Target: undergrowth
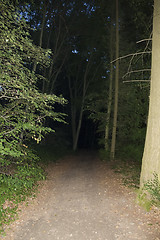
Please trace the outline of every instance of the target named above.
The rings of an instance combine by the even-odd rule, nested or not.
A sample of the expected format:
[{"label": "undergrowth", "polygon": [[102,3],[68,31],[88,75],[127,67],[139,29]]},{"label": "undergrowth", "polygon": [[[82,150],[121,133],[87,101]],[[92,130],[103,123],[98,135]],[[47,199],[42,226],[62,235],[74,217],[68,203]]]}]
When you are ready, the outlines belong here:
[{"label": "undergrowth", "polygon": [[158,206],[156,207],[160,208],[160,180],[159,182],[158,174],[154,173],[152,179],[145,182],[143,188],[139,190],[139,192],[137,198],[138,203],[142,206],[148,211],[153,207],[151,206]]},{"label": "undergrowth", "polygon": [[[1,173],[0,176],[0,234],[4,233],[4,226],[10,223],[15,219],[17,212],[18,204],[23,201],[29,196],[31,196],[35,193],[37,185],[37,181],[40,180],[44,179],[44,173],[42,169],[33,160],[33,162],[27,163],[23,163],[23,165],[17,165],[14,169],[14,173],[7,174]],[[13,165],[12,167],[12,172],[13,170]]]},{"label": "undergrowth", "polygon": [[113,170],[117,173],[121,174],[123,183],[125,185],[128,187],[133,188],[136,190],[137,194],[137,198],[136,200],[138,204],[142,206],[148,211],[154,206],[160,208],[160,181],[158,175],[154,172],[153,177],[150,181],[145,182],[143,187],[144,188],[140,189],[140,179],[141,167],[141,163],[140,161],[126,160],[126,158],[123,158],[123,160],[118,160],[110,161],[109,159],[109,155],[103,149],[99,151],[99,153],[100,159],[104,161],[109,161],[111,165]]},{"label": "undergrowth", "polygon": [[141,166],[139,163],[132,161],[115,161],[111,164],[115,172],[119,173],[123,176],[122,177],[123,184],[127,186],[127,187],[134,188],[138,194],[137,195],[137,203],[144,207],[148,212],[152,207],[153,206],[160,208],[160,182],[157,174],[155,172],[153,175],[153,179],[150,180],[146,182],[145,183],[142,189],[138,188],[140,187],[140,178]]},{"label": "undergrowth", "polygon": [[139,187],[140,174],[141,170],[141,165],[139,161],[131,160],[126,158],[126,157],[113,160],[110,160],[110,153],[105,151],[104,149],[100,149],[99,152],[99,156],[102,161],[105,161],[110,162],[112,169],[117,173],[121,174],[123,182],[123,184],[128,186],[129,187],[138,189]]},{"label": "undergrowth", "polygon": [[141,169],[141,165],[138,163],[130,160],[126,161],[116,160],[113,162],[112,163],[112,167],[116,173],[120,173],[122,176],[122,180],[124,185],[129,186],[127,187],[138,189],[139,187],[140,173]]},{"label": "undergrowth", "polygon": [[53,134],[48,134],[42,143],[43,144],[35,144],[35,145],[31,147],[34,148],[35,151],[38,156],[43,162],[44,164],[48,164],[50,162],[55,162],[57,161],[67,154],[71,152],[71,147],[70,143],[65,135],[65,132],[60,129],[56,129],[56,132]]}]

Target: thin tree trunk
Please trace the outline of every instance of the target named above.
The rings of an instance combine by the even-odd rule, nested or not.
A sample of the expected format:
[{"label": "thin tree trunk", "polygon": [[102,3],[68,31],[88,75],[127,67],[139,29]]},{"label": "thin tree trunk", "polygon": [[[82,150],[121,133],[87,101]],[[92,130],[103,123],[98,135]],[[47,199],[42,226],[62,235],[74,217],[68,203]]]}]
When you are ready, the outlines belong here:
[{"label": "thin tree trunk", "polygon": [[[115,95],[114,106],[114,110],[113,127],[112,134],[111,151],[111,159],[114,159],[115,157],[115,153],[116,139],[117,123],[118,106],[118,100],[119,84],[119,62],[117,59],[116,63],[116,67],[115,80]],[[118,0],[116,0],[116,59],[120,58],[119,57],[119,17],[118,4]]]},{"label": "thin tree trunk", "polygon": [[[48,37],[47,42],[46,48],[49,49],[50,47],[50,41],[51,35],[53,28],[53,23],[50,29]],[[43,80],[42,93],[47,92],[47,85],[46,87],[47,83],[46,85],[46,79]],[[44,71],[44,75],[46,78],[47,71],[46,67]]]},{"label": "thin tree trunk", "polygon": [[78,141],[81,127],[82,123],[83,112],[84,110],[84,105],[86,93],[86,86],[87,76],[89,65],[89,60],[87,66],[87,67],[85,72],[83,86],[83,90],[82,99],[81,106],[80,110],[78,123],[76,131],[75,138],[73,142],[73,150],[76,151],[77,149]]},{"label": "thin tree trunk", "polygon": [[153,28],[152,51],[152,57],[151,80],[150,99],[149,108],[148,123],[146,136],[144,152],[143,154],[141,174],[140,181],[140,185],[142,188],[144,184],[147,180],[151,180],[153,178],[153,174],[156,173],[158,176],[160,182],[160,82],[159,78],[160,74],[160,36],[159,32],[160,28],[160,1],[158,0],[154,0],[154,7],[153,24]]},{"label": "thin tree trunk", "polygon": [[80,111],[78,125],[76,132],[75,137],[73,144],[73,151],[76,151],[77,149],[78,142],[81,126],[82,122],[83,112],[84,104],[82,104]]},{"label": "thin tree trunk", "polygon": [[[42,43],[44,30],[46,16],[47,6],[46,2],[44,0],[44,6],[43,15],[41,29],[39,41],[39,46],[42,47]],[[37,63],[35,60],[33,67],[33,72],[36,72],[37,64]]]},{"label": "thin tree trunk", "polygon": [[[82,123],[83,114],[84,110],[84,106],[86,94],[89,84],[87,84],[87,78],[90,67],[91,62],[91,58],[92,54],[91,54],[89,59],[87,63],[86,69],[84,75],[83,81],[82,96],[81,104],[80,109],[78,120],[77,126],[76,123],[76,115],[75,117],[74,114],[72,117],[72,130],[74,130],[74,134],[72,131],[73,141],[73,150],[76,151],[77,149],[78,141],[81,127]],[[78,85],[74,88],[75,94],[75,95],[73,100],[70,101],[73,102],[76,97],[76,93],[78,90]],[[73,107],[75,107],[74,111],[76,111],[76,106]],[[73,94],[69,96],[72,97],[73,97]],[[71,106],[71,107],[72,108],[74,103]],[[71,109],[72,112],[73,115],[73,113],[73,110]],[[71,85],[70,88],[71,90]],[[74,117],[74,119],[73,118]]]},{"label": "thin tree trunk", "polygon": [[113,23],[111,18],[111,27],[110,44],[110,63],[111,61],[110,68],[110,77],[109,88],[108,105],[106,121],[105,134],[105,151],[107,152],[109,149],[109,142],[108,144],[109,138],[109,127],[111,111],[112,100],[112,96],[113,80],[113,62],[112,64],[113,56]]},{"label": "thin tree trunk", "polygon": [[72,133],[72,141],[74,142],[75,137],[76,135],[76,111],[75,104],[73,96],[72,88],[71,84],[71,80],[69,76],[69,87],[70,95],[71,109],[71,119]]},{"label": "thin tree trunk", "polygon": [[[54,66],[58,56],[59,56],[60,53],[62,48],[65,41],[66,34],[66,32],[61,40],[60,36],[61,37],[62,30],[63,32],[61,25],[61,21],[59,21],[59,25],[58,32],[56,40],[54,49],[53,51],[54,53],[51,65],[50,66],[48,77],[48,83],[46,87],[46,92],[49,93],[53,92],[54,86],[54,85],[61,70],[63,66],[66,59],[66,56],[64,56],[63,60],[58,70],[54,72]],[[55,74],[55,78],[54,76]],[[67,53],[66,54],[67,56]]]},{"label": "thin tree trunk", "polygon": [[[63,59],[63,60],[60,66],[55,75],[54,80],[53,78],[50,90],[50,94],[52,94],[54,87],[55,83],[62,68],[65,62],[66,58],[66,55]],[[52,76],[51,77],[52,79]]]}]

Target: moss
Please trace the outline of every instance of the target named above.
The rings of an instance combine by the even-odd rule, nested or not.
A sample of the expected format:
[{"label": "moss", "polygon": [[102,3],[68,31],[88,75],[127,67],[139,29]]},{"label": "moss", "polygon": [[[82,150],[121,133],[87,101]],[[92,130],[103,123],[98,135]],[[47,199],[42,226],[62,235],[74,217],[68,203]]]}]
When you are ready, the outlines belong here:
[{"label": "moss", "polygon": [[150,211],[153,204],[153,201],[152,200],[148,198],[148,194],[144,192],[145,191],[140,189],[138,192],[136,200],[137,203],[141,206],[147,211]]}]

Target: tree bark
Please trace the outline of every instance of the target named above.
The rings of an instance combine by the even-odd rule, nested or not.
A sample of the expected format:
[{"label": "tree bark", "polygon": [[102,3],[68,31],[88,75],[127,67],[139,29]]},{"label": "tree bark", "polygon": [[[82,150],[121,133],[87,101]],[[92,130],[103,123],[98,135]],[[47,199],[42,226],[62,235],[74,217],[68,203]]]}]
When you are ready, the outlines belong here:
[{"label": "tree bark", "polygon": [[[115,157],[115,151],[116,139],[117,123],[118,106],[118,100],[119,84],[119,60],[116,61],[116,65],[115,82],[115,91],[114,108],[114,112],[113,125],[112,134],[111,151],[111,159],[114,159]],[[118,4],[118,0],[116,0],[116,59],[120,58],[119,57],[119,15]]]},{"label": "tree bark", "polygon": [[154,173],[158,174],[159,181],[160,179],[160,82],[159,78],[160,74],[160,1],[158,0],[154,0],[154,4],[153,27],[152,50],[152,57],[151,78],[150,99],[149,108],[148,123],[146,137],[144,150],[142,162],[142,165],[140,181],[140,187],[142,188],[145,182],[152,179]]}]

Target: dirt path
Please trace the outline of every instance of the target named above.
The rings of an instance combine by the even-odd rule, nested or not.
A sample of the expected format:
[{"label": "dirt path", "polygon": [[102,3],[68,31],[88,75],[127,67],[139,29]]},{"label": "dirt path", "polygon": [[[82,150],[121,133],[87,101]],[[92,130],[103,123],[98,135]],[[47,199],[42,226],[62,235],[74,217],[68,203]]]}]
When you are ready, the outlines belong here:
[{"label": "dirt path", "polygon": [[160,239],[160,217],[155,209],[148,213],[134,203],[135,195],[133,191],[127,188],[122,185],[120,175],[115,174],[105,163],[99,161],[95,153],[90,153],[84,152],[76,156],[72,156],[64,159],[57,164],[53,163],[48,166],[48,180],[40,187],[40,191],[36,199],[29,201],[29,206],[21,205],[22,211],[19,216],[19,219],[12,224],[10,230],[7,230],[7,236],[1,239],[10,240],[70,240],[128,240],[132,239],[149,240],[156,240]]}]

